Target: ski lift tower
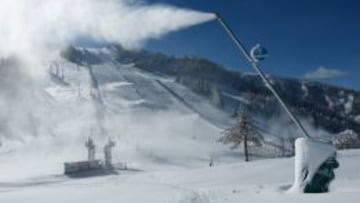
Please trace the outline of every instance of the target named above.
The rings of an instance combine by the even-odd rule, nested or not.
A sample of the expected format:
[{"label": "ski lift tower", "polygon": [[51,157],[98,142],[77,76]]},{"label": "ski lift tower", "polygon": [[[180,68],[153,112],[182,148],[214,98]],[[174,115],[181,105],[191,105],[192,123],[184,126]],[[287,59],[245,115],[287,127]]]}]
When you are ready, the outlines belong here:
[{"label": "ski lift tower", "polygon": [[85,143],[85,147],[87,148],[88,152],[88,161],[94,161],[95,159],[96,146],[95,145],[91,137],[89,137],[87,141]]},{"label": "ski lift tower", "polygon": [[112,161],[112,148],[115,147],[115,142],[110,139],[109,140],[107,144],[106,143],[103,150],[104,150],[105,163],[105,167],[109,168],[113,168]]},{"label": "ski lift tower", "polygon": [[259,44],[258,44],[252,48],[249,53],[245,47],[224,19],[219,13],[215,13],[217,19],[240,51],[258,74],[262,80],[264,84],[271,92],[294,123],[299,129],[303,137],[297,139],[295,145],[295,181],[291,189],[293,191],[309,193],[316,193],[327,192],[329,184],[335,178],[333,170],[339,166],[339,165],[336,159],[336,149],[332,144],[324,141],[316,140],[310,136],[302,124],[280,96],[260,67],[260,62],[268,57],[268,51]]}]

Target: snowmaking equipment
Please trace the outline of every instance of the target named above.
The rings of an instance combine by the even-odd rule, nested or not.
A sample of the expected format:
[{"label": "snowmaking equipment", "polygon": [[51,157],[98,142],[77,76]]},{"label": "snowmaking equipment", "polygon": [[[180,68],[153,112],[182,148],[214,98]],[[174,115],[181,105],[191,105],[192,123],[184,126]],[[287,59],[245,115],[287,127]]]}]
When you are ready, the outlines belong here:
[{"label": "snowmaking equipment", "polygon": [[309,193],[320,193],[328,191],[330,182],[335,178],[334,171],[339,165],[336,159],[336,150],[332,143],[312,138],[300,121],[280,96],[268,78],[260,67],[260,62],[269,56],[267,50],[258,44],[252,48],[249,52],[236,35],[231,28],[225,21],[223,17],[219,13],[215,13],[216,18],[232,40],[236,46],[260,77],[265,85],[271,92],[294,123],[303,135],[295,141],[295,180],[292,187],[289,191]]}]

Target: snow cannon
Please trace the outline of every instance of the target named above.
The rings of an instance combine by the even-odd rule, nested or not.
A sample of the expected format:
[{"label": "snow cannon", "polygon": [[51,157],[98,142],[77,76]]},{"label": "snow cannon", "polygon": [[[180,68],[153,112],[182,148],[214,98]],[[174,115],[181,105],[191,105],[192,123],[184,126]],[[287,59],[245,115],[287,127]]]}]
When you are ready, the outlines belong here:
[{"label": "snow cannon", "polygon": [[262,80],[265,86],[267,87],[277,100],[281,106],[301,132],[303,138],[296,139],[295,170],[295,182],[292,189],[306,193],[316,193],[327,192],[330,182],[335,178],[333,170],[339,167],[339,165],[336,159],[336,151],[333,145],[330,143],[319,141],[312,138],[303,125],[280,96],[269,79],[260,67],[260,61],[264,60],[268,55],[267,50],[259,45],[254,46],[249,52],[244,45],[235,34],[229,25],[225,21],[223,17],[219,13],[215,13],[217,19],[234,43],[240,52],[252,66]]},{"label": "snow cannon", "polygon": [[330,144],[325,142],[312,139],[304,138],[298,138],[295,142],[295,179],[294,183],[289,192],[317,193],[323,193],[329,191],[329,185],[331,181],[335,178],[334,169],[338,168],[339,165],[336,159],[336,151],[335,147]]}]

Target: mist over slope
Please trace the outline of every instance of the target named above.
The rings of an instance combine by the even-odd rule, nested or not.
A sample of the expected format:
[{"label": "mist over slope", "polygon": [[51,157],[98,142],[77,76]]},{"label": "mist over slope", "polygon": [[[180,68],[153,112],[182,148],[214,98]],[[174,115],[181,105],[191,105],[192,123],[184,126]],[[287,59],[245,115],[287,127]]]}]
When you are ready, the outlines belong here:
[{"label": "mist over slope", "polygon": [[[170,56],[160,53],[153,53],[145,51],[128,51],[119,46],[108,47],[115,60],[121,63],[133,63],[138,67],[144,70],[154,73],[174,77],[177,82],[186,86],[195,92],[209,99],[214,105],[227,112],[233,114],[240,104],[246,107],[255,114],[268,120],[273,118],[284,117],[281,109],[274,97],[270,94],[257,75],[243,73],[225,69],[219,65],[205,59],[194,57],[187,57],[179,58]],[[317,82],[276,77],[277,76],[270,76],[275,87],[283,98],[298,115],[309,123],[316,129],[323,129],[329,133],[334,134],[350,129],[359,134],[360,130],[360,92],[353,90],[329,85]],[[75,59],[79,62],[88,58],[96,59],[97,55],[92,55],[87,52],[80,53],[73,49],[69,48],[67,52],[69,59]],[[96,60],[91,62],[96,64]]]},{"label": "mist over slope", "polygon": [[[228,70],[207,60],[194,57],[177,58],[158,53],[156,54],[144,51],[127,51],[119,46],[112,46],[96,49],[88,49],[70,46],[62,51],[60,58],[41,63],[41,69],[47,70],[47,80],[35,80],[20,68],[23,61],[15,57],[1,61],[1,70],[6,79],[2,81],[1,103],[2,109],[0,135],[4,150],[10,150],[6,142],[16,143],[20,146],[26,146],[32,140],[46,139],[56,145],[77,148],[89,136],[99,137],[102,142],[111,137],[131,137],[141,133],[138,142],[150,132],[155,132],[152,127],[162,131],[151,135],[162,134],[176,136],[187,136],[196,139],[196,134],[212,135],[206,138],[207,142],[220,146],[216,141],[222,131],[232,125],[235,110],[239,107],[248,109],[253,114],[256,125],[260,131],[270,142],[278,144],[283,137],[298,137],[296,129],[283,113],[274,99],[265,88],[257,76]],[[293,109],[302,119],[312,135],[330,139],[332,135],[349,129],[358,132],[359,102],[359,93],[355,91],[326,85],[319,83],[272,77],[276,87]],[[198,120],[206,126],[192,127]],[[204,152],[203,157],[210,157],[212,152]],[[173,123],[167,118],[178,119],[178,124]],[[181,126],[188,131],[172,130]],[[154,125],[147,125],[151,121],[155,121]],[[83,149],[73,149],[79,151]]]},{"label": "mist over slope", "polygon": [[[220,159],[224,163],[238,158],[239,152],[232,152],[225,146],[215,141],[220,137],[223,127],[228,126],[232,121],[230,117],[220,110],[214,107],[205,99],[167,77],[160,77],[144,71],[131,64],[123,64],[111,59],[111,54],[106,50],[89,50],[78,48],[81,52],[89,51],[100,56],[104,62],[96,64],[84,63],[73,63],[63,58],[49,61],[43,65],[49,76],[47,81],[35,81],[27,75],[21,78],[19,73],[22,69],[15,69],[20,62],[19,58],[3,62],[3,73],[8,75],[7,79],[2,81],[4,87],[8,86],[9,92],[3,92],[2,107],[8,110],[1,113],[0,139],[2,144],[0,148],[0,162],[11,167],[2,167],[0,181],[21,179],[25,177],[40,176],[52,174],[61,174],[63,170],[63,162],[82,160],[86,158],[85,140],[89,137],[93,138],[97,145],[97,158],[103,158],[102,147],[110,138],[117,143],[114,153],[114,163],[126,162],[128,166],[146,170],[167,166],[177,168],[208,164],[209,158]],[[190,165],[189,160],[195,161]]]}]

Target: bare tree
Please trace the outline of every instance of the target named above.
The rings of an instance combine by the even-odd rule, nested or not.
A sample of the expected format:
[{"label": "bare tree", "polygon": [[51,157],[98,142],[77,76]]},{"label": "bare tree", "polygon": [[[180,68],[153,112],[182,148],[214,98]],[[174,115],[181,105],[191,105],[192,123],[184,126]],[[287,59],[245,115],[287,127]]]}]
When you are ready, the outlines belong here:
[{"label": "bare tree", "polygon": [[248,145],[251,144],[259,146],[261,146],[263,138],[259,133],[254,130],[251,117],[249,114],[244,111],[241,111],[237,116],[237,123],[232,127],[224,131],[224,136],[219,139],[218,142],[221,142],[225,144],[232,144],[230,149],[237,149],[240,145],[242,142],[244,145],[244,147],[245,161],[249,161],[249,154]]}]

